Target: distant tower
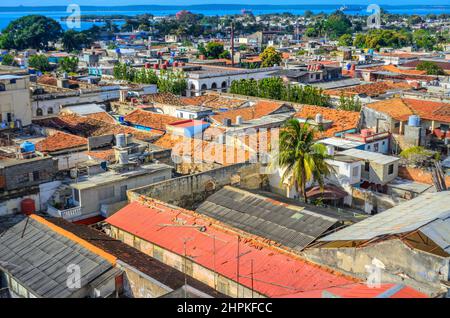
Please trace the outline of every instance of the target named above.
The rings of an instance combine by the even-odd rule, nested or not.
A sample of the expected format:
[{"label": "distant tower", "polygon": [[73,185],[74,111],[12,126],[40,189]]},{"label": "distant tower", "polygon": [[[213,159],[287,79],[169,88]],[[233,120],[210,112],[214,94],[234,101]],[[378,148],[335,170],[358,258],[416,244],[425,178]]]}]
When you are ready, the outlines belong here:
[{"label": "distant tower", "polygon": [[231,38],[231,64],[233,68],[234,66],[234,22],[231,22],[231,36],[230,34]]}]

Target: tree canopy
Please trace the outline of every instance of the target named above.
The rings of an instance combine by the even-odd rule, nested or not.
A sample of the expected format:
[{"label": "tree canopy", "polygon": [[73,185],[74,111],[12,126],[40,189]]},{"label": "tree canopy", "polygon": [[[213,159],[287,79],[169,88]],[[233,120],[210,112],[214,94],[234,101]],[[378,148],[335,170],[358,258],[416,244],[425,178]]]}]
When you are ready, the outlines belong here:
[{"label": "tree canopy", "polygon": [[30,67],[40,71],[42,72],[49,71],[51,67],[46,56],[41,54],[37,54],[39,55],[33,55],[29,58],[28,63]]},{"label": "tree canopy", "polygon": [[416,68],[418,70],[426,71],[427,75],[444,75],[446,74],[442,67],[441,67],[435,63],[428,61],[423,61],[419,63]]},{"label": "tree canopy", "polygon": [[62,29],[59,23],[53,19],[40,15],[28,15],[13,21],[4,29],[0,38],[0,47],[7,49],[16,49],[21,50],[29,48],[40,49],[47,49],[49,46],[49,42],[54,42],[58,40],[62,33]]},{"label": "tree canopy", "polygon": [[282,61],[282,55],[279,51],[278,53],[275,48],[271,46],[268,46],[260,55],[261,61],[262,59],[261,67],[271,67],[275,65],[280,65]]}]

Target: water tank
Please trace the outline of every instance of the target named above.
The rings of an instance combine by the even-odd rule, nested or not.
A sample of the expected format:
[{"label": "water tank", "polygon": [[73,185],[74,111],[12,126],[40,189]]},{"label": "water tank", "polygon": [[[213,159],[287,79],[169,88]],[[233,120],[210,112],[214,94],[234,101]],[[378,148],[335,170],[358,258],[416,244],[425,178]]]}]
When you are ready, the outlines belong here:
[{"label": "water tank", "polygon": [[31,215],[31,214],[35,213],[35,202],[34,200],[30,198],[27,198],[21,201],[21,212],[27,215]]},{"label": "water tank", "polygon": [[243,121],[243,120],[242,116],[236,116],[236,125],[242,125]]},{"label": "water tank", "polygon": [[419,127],[420,125],[420,117],[416,115],[411,115],[410,117],[409,115],[408,122],[408,126]]},{"label": "water tank", "polygon": [[126,139],[126,135],[124,134],[117,134],[116,137],[116,146],[121,148],[126,147],[127,144]]},{"label": "water tank", "polygon": [[322,114],[318,113],[317,113],[315,117],[315,122],[320,124],[323,123],[323,118]]},{"label": "water tank", "polygon": [[119,121],[120,123],[124,123],[124,116],[119,116]]},{"label": "water tank", "polygon": [[78,173],[77,169],[73,168],[75,169],[71,169],[70,172],[70,177],[73,179],[77,178]]},{"label": "water tank", "polygon": [[120,151],[119,154],[118,158],[119,164],[123,165],[128,163],[128,151]]},{"label": "water tank", "polygon": [[22,152],[34,152],[35,150],[35,145],[32,143],[28,141],[26,141],[21,144],[20,143],[20,148]]},{"label": "water tank", "polygon": [[159,64],[155,63],[153,66],[154,69],[159,69]]}]

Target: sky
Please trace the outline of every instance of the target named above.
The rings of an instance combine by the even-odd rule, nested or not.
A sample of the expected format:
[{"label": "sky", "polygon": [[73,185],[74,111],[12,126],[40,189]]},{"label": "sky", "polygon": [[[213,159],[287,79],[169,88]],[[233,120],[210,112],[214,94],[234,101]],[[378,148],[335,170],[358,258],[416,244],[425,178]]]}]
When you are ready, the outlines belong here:
[{"label": "sky", "polygon": [[160,0],[36,0],[0,0],[0,6],[16,6],[20,5],[29,6],[66,5],[70,4],[89,5],[94,5],[98,6],[107,5],[142,5],[146,4],[167,5],[180,5],[184,4],[188,5],[193,4],[240,4],[244,6],[252,4],[277,4],[282,5],[297,4],[344,4],[348,5],[355,4],[375,4],[406,5],[419,5],[423,4],[430,5],[436,5],[449,4],[449,0],[431,0],[427,1],[419,0],[345,0],[316,0],[312,2],[309,0],[283,0],[275,2],[272,0],[210,0],[180,0],[176,1]]}]

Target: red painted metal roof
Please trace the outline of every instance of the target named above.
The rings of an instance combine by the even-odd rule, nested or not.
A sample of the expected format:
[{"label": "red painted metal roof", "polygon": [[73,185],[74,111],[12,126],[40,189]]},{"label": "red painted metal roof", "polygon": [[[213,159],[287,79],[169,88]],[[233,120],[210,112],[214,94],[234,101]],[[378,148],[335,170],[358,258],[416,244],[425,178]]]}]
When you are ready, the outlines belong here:
[{"label": "red painted metal roof", "polygon": [[[185,210],[172,209],[160,203],[154,203],[154,208],[147,207],[134,201],[106,220],[106,222],[180,255],[184,255],[183,242],[187,238],[187,256],[203,266],[216,271],[229,278],[236,280],[237,266],[238,235],[218,229],[203,218],[197,217]],[[353,279],[302,260],[281,253],[262,246],[249,239],[242,239],[239,245],[240,256],[239,265],[240,276],[239,283],[251,287],[251,261],[253,260],[254,290],[271,297],[280,297],[298,292],[316,290],[351,284],[355,282]],[[205,226],[206,231],[202,232],[191,225]],[[214,254],[214,236],[216,249]],[[168,224],[180,226],[163,226]]]},{"label": "red painted metal roof", "polygon": [[[237,234],[223,227],[212,225],[210,221],[193,212],[179,208],[172,208],[159,201],[148,199],[146,205],[136,202],[131,203],[107,219],[106,222],[164,248],[180,255],[184,255],[184,241],[187,240],[186,247],[186,255],[197,263],[236,281],[237,273],[237,262],[238,240]],[[253,260],[253,282],[254,290],[269,297],[323,297],[324,292],[343,297],[378,297],[392,288],[395,284],[384,284],[379,288],[370,288],[364,283],[352,278],[308,262],[300,258],[271,249],[249,238],[241,238],[239,245],[239,283],[252,287],[252,278],[251,264]],[[408,287],[403,287],[390,297],[425,297],[427,296]],[[201,226],[206,231],[199,231]]]},{"label": "red painted metal roof", "polygon": [[284,296],[287,298],[427,298],[428,296],[410,287],[387,283],[375,288],[362,283],[357,283],[344,286],[333,287],[322,290],[317,290],[306,292],[297,293]]}]

